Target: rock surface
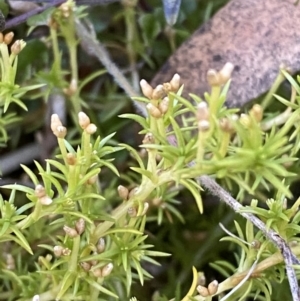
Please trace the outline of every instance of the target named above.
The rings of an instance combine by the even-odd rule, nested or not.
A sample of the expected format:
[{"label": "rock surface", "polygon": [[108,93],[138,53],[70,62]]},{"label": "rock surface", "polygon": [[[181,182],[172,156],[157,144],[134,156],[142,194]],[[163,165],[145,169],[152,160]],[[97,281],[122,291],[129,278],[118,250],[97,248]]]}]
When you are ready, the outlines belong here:
[{"label": "rock surface", "polygon": [[300,6],[294,5],[295,0],[232,0],[224,7],[208,22],[202,26],[172,55],[152,81],[153,86],[170,80],[174,73],[179,73],[185,86],[185,91],[202,96],[209,88],[206,81],[207,70],[212,69],[220,70],[226,62],[232,62],[235,67],[232,76],[232,81],[227,102],[227,106],[241,106],[265,92],[270,88],[276,77],[282,64],[294,73],[300,69],[300,34],[298,30],[300,22]]}]

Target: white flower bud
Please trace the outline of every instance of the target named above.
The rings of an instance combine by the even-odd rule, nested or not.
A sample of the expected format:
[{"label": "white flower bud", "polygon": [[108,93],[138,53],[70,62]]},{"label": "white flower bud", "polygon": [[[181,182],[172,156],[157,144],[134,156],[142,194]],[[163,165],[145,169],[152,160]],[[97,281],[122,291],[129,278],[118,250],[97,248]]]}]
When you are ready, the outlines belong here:
[{"label": "white flower bud", "polygon": [[176,73],[171,80],[170,83],[172,87],[172,91],[177,92],[180,87],[180,78],[179,74]]},{"label": "white flower bud", "polygon": [[208,286],[208,289],[209,295],[213,295],[217,293],[218,288],[219,284],[217,280],[212,281]]},{"label": "white flower bud", "polygon": [[149,99],[152,99],[153,88],[152,87],[146,80],[143,79],[140,81],[140,85],[143,95]]},{"label": "white flower bud", "polygon": [[69,227],[65,225],[63,228],[64,232],[65,230],[66,235],[70,236],[69,237],[73,238],[77,236],[78,236],[78,232],[73,228]]},{"label": "white flower bud", "polygon": [[106,277],[106,276],[110,275],[111,271],[112,273],[113,268],[113,264],[111,263],[108,264],[102,268],[102,277]]},{"label": "white flower bud", "polygon": [[78,113],[78,117],[79,125],[80,125],[82,129],[86,129],[86,128],[90,123],[90,119],[84,112],[80,112]]}]

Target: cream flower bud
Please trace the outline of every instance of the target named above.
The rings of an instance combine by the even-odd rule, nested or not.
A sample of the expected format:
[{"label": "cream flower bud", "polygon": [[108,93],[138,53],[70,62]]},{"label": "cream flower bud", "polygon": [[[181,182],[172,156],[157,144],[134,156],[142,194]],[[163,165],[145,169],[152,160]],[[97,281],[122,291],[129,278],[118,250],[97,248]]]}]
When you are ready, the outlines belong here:
[{"label": "cream flower bud", "polygon": [[93,269],[92,272],[95,277],[100,278],[102,277],[102,269],[100,268],[95,268],[97,269]]},{"label": "cream flower bud", "polygon": [[26,43],[22,40],[16,40],[11,47],[11,53],[15,54],[13,55],[18,55],[26,45]]},{"label": "cream flower bud", "polygon": [[146,202],[145,201],[144,206],[141,216],[142,214],[142,216],[146,214],[149,208],[149,204],[150,203]]},{"label": "cream flower bud", "polygon": [[217,293],[218,288],[219,284],[217,280],[212,281],[208,286],[208,289],[209,295],[213,295]]},{"label": "cream flower bud", "polygon": [[140,187],[136,187],[132,189],[131,190],[129,193],[129,198],[133,196],[138,192],[139,188]]},{"label": "cream flower bud", "polygon": [[9,45],[11,43],[14,36],[14,33],[12,32],[10,32],[6,34],[5,35],[3,40],[5,44]]},{"label": "cream flower bud", "polygon": [[60,119],[58,115],[56,114],[52,114],[51,119],[51,129],[53,132],[56,131],[56,130],[58,126],[62,126],[61,120]]},{"label": "cream flower bud", "polygon": [[77,80],[75,79],[71,79],[70,86],[69,84],[69,89],[68,89],[70,94],[73,95],[77,92],[78,86]]},{"label": "cream flower bud", "polygon": [[15,261],[13,257],[9,252],[7,255],[6,253],[6,268],[9,270],[14,270],[15,268]]},{"label": "cream flower bud", "polygon": [[73,228],[69,227],[65,225],[63,228],[64,232],[65,230],[66,235],[72,238],[76,237],[77,235],[78,237],[78,232]]},{"label": "cream flower bud", "polygon": [[81,261],[80,266],[84,269],[82,270],[89,271],[91,267],[91,264],[87,262],[82,262]]},{"label": "cream flower bud", "polygon": [[209,292],[207,288],[203,286],[199,285],[198,285],[196,289],[197,291],[200,295],[200,296],[205,297],[209,296]]},{"label": "cream flower bud", "polygon": [[205,132],[209,130],[210,126],[210,125],[209,121],[205,120],[202,120],[198,122],[198,130],[201,132]]},{"label": "cream flower bud", "polygon": [[154,137],[152,133],[147,133],[142,141],[143,144],[150,144],[154,143]]},{"label": "cream flower bud", "polygon": [[172,87],[172,91],[177,92],[180,87],[180,75],[176,73],[171,80],[170,83]]},{"label": "cream flower bud", "polygon": [[163,85],[163,89],[165,93],[171,92],[172,91],[172,87],[170,83],[164,83]]},{"label": "cream flower bud", "polygon": [[67,129],[63,126],[58,126],[55,132],[54,131],[54,135],[58,137],[59,138],[63,139],[66,135],[67,133]]},{"label": "cream flower bud", "polygon": [[63,253],[63,249],[65,249],[61,246],[54,246],[53,251],[53,252],[56,257],[60,257]]},{"label": "cream flower bud", "polygon": [[102,268],[102,277],[106,277],[106,276],[110,275],[113,269],[113,265],[114,264],[110,263],[108,264]]},{"label": "cream flower bud", "polygon": [[71,254],[71,250],[68,248],[63,248],[62,253],[63,256],[69,256]]},{"label": "cream flower bud", "polygon": [[39,202],[43,205],[47,206],[51,204],[52,204],[53,200],[48,196],[46,196],[48,195],[44,196],[40,198],[39,197]]},{"label": "cream flower bud", "polygon": [[36,197],[40,198],[46,196],[46,191],[44,187],[42,185],[38,184],[35,188],[35,189],[34,193]]},{"label": "cream flower bud", "polygon": [[148,103],[146,107],[148,110],[150,115],[153,117],[158,119],[158,118],[162,117],[162,112],[155,106],[151,103]]},{"label": "cream flower bud", "polygon": [[84,232],[85,228],[85,220],[82,218],[80,218],[80,219],[76,221],[75,226],[75,228],[78,234],[80,235]]},{"label": "cream flower bud", "polygon": [[87,182],[88,185],[92,185],[95,184],[98,178],[98,174],[97,174],[93,176],[88,179]]},{"label": "cream flower bud", "polygon": [[90,135],[94,134],[97,130],[97,126],[95,124],[91,123],[85,128],[85,132]]},{"label": "cream flower bud", "polygon": [[219,121],[219,125],[221,130],[226,133],[230,133],[230,134],[234,132],[235,131],[233,126],[232,125],[231,121],[227,118],[221,118]]},{"label": "cream flower bud", "polygon": [[213,69],[209,69],[211,70],[208,70],[207,75],[207,80],[210,86],[219,86],[221,85],[220,78],[220,77],[217,71]]},{"label": "cream flower bud", "polygon": [[145,80],[143,79],[140,81],[140,85],[143,95],[149,99],[152,99],[153,90],[152,86]]},{"label": "cream flower bud", "polygon": [[137,215],[137,211],[135,207],[130,207],[127,212],[130,217],[136,217]]},{"label": "cream flower bud", "polygon": [[100,238],[98,241],[96,246],[97,250],[98,253],[102,253],[105,249],[105,245],[106,246],[104,238]]},{"label": "cream flower bud", "polygon": [[261,244],[261,242],[255,239],[255,240],[252,241],[250,245],[251,247],[252,248],[258,250],[260,248]]},{"label": "cream flower bud", "polygon": [[126,200],[128,199],[129,192],[128,188],[124,187],[126,186],[119,185],[117,189],[118,190],[118,194],[121,199]]},{"label": "cream flower bud", "polygon": [[241,114],[240,118],[239,120],[242,125],[246,128],[250,128],[251,126],[251,122],[252,124],[250,116],[246,114]]},{"label": "cream flower bud", "polygon": [[152,99],[156,100],[161,99],[163,99],[161,98],[165,95],[165,91],[163,85],[158,85],[154,90],[152,94]]},{"label": "cream flower bud", "polygon": [[228,62],[227,62],[221,70],[220,69],[219,75],[221,82],[222,85],[227,83],[227,82],[231,77],[231,75],[234,69],[234,65],[232,63]]},{"label": "cream flower bud", "polygon": [[78,114],[78,118],[79,124],[82,129],[86,129],[86,128],[90,123],[90,118],[83,112],[79,112]]},{"label": "cream flower bud", "polygon": [[254,104],[249,113],[249,115],[253,117],[257,122],[260,122],[262,120],[263,116],[263,110],[262,106],[258,104]]},{"label": "cream flower bud", "polygon": [[210,114],[208,106],[206,102],[203,101],[201,102],[197,105],[197,111],[196,116],[198,121],[204,120],[208,121],[209,119]]},{"label": "cream flower bud", "polygon": [[164,97],[162,101],[161,100],[158,106],[159,109],[162,114],[164,114],[168,111],[169,105],[169,99],[168,97]]},{"label": "cream flower bud", "polygon": [[72,153],[67,153],[66,157],[66,161],[68,165],[75,165],[77,161],[76,154]]}]

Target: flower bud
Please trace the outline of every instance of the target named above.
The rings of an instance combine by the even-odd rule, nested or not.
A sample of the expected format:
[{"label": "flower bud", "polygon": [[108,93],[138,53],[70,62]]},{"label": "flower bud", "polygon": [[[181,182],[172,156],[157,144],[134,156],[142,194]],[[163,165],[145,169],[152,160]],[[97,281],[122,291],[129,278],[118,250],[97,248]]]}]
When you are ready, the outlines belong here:
[{"label": "flower bud", "polygon": [[119,185],[117,189],[118,190],[118,194],[121,199],[126,200],[128,199],[129,191],[127,188],[121,185]]},{"label": "flower bud", "polygon": [[72,166],[76,164],[77,160],[76,154],[72,153],[67,153],[66,158],[66,162],[67,164]]},{"label": "flower bud", "polygon": [[130,198],[138,192],[139,188],[140,187],[136,187],[132,189],[131,190],[129,193],[129,198]]},{"label": "flower bud", "polygon": [[164,114],[168,111],[169,105],[169,99],[168,97],[164,97],[162,101],[161,100],[158,106],[159,109],[162,114]]},{"label": "flower bud", "polygon": [[199,272],[198,275],[198,279],[197,281],[198,285],[205,286],[206,280],[206,278],[203,272]]},{"label": "flower bud", "polygon": [[232,63],[228,62],[224,65],[224,67],[219,71],[219,75],[220,79],[222,85],[226,84],[231,77],[231,75],[234,69],[234,65]]},{"label": "flower bud", "polygon": [[218,288],[219,284],[217,280],[212,281],[208,286],[208,289],[209,295],[213,295],[217,293]]},{"label": "flower bud", "polygon": [[170,83],[164,83],[163,86],[164,93],[167,93],[172,91],[172,87]]},{"label": "flower bud", "polygon": [[81,266],[83,270],[88,271],[89,271],[91,267],[90,263],[86,262],[81,262],[80,265]]},{"label": "flower bud", "polygon": [[210,126],[210,125],[209,121],[205,120],[202,120],[198,122],[198,130],[201,132],[205,132],[209,130]]},{"label": "flower bud", "polygon": [[44,187],[42,185],[38,184],[35,188],[35,189],[34,193],[36,197],[40,198],[46,196],[46,191]]},{"label": "flower bud", "polygon": [[77,91],[78,87],[77,80],[73,78],[73,80],[72,78],[68,89],[68,90],[70,94],[70,95],[74,95]]},{"label": "flower bud", "polygon": [[144,138],[142,142],[144,144],[153,144],[154,142],[154,137],[152,133],[147,133]]},{"label": "flower bud", "polygon": [[10,270],[14,270],[15,268],[15,261],[13,257],[9,252],[7,255],[6,253],[6,269]]},{"label": "flower bud", "polygon": [[98,178],[98,174],[97,174],[93,176],[87,180],[87,184],[90,185],[91,185],[95,184]]},{"label": "flower bud", "polygon": [[78,114],[78,118],[79,124],[82,129],[86,129],[86,128],[90,123],[90,118],[83,112],[79,112]]},{"label": "flower bud", "polygon": [[164,88],[163,85],[158,85],[153,91],[152,95],[152,99],[156,100],[161,99],[162,99],[165,94]]},{"label": "flower bud", "polygon": [[221,130],[226,133],[230,133],[230,134],[234,132],[235,131],[230,120],[227,118],[221,118],[219,121],[219,125]]},{"label": "flower bud", "polygon": [[95,268],[97,269],[93,269],[92,272],[95,277],[100,278],[102,277],[102,272],[101,268]]},{"label": "flower bud", "polygon": [[22,40],[16,40],[11,47],[11,53],[15,54],[13,55],[18,55],[26,45],[26,43]]},{"label": "flower bud", "polygon": [[71,254],[71,250],[68,248],[63,248],[62,253],[63,256],[69,256]]},{"label": "flower bud", "polygon": [[135,207],[130,207],[127,212],[130,217],[136,217],[137,215],[137,211]]},{"label": "flower bud", "polygon": [[3,43],[4,37],[2,32],[0,32],[0,43]]},{"label": "flower bud", "polygon": [[55,132],[53,132],[56,137],[57,135],[57,137],[62,139],[66,136],[67,132],[67,129],[63,126],[58,126]]},{"label": "flower bud", "polygon": [[261,242],[257,240],[253,240],[250,245],[252,249],[254,249],[258,250],[260,248],[261,244]]},{"label": "flower bud", "polygon": [[201,102],[197,105],[197,111],[196,116],[198,121],[204,120],[208,121],[209,119],[210,114],[208,106],[206,102],[203,101]]},{"label": "flower bud", "polygon": [[48,196],[46,196],[48,195],[44,196],[40,198],[39,197],[39,202],[43,205],[47,206],[51,204],[52,204],[53,200]]},{"label": "flower bud", "polygon": [[51,129],[53,132],[56,131],[56,130],[58,126],[62,126],[61,120],[60,119],[58,115],[56,114],[52,114],[51,119]]},{"label": "flower bud", "polygon": [[156,197],[152,200],[152,204],[157,207],[161,205],[162,201],[162,198],[160,197]]},{"label": "flower bud", "polygon": [[63,255],[63,250],[65,249],[61,246],[54,246],[53,251],[53,252],[56,257],[61,257],[59,256]]},{"label": "flower bud", "polygon": [[69,227],[65,225],[63,228],[64,232],[65,230],[66,235],[72,238],[76,237],[77,235],[78,237],[78,232],[73,228]]},{"label": "flower bud", "polygon": [[113,264],[111,263],[108,264],[102,268],[102,277],[106,277],[106,276],[110,275],[111,271],[112,273],[113,268]]},{"label": "flower bud", "polygon": [[262,106],[258,104],[254,104],[249,113],[249,115],[253,117],[257,122],[260,122],[262,120],[263,116],[263,110]]},{"label": "flower bud", "polygon": [[250,116],[246,114],[241,114],[240,118],[239,120],[242,125],[246,128],[248,128],[246,129],[250,128],[252,123],[251,120]]},{"label": "flower bud", "polygon": [[105,249],[105,242],[104,238],[100,238],[98,241],[96,246],[97,250],[98,253],[102,253]]},{"label": "flower bud", "polygon": [[142,216],[146,214],[149,208],[149,204],[150,203],[146,202],[145,201],[143,210],[141,214]]},{"label": "flower bud", "polygon": [[5,44],[9,45],[11,43],[14,36],[14,33],[12,32],[10,32],[6,34],[5,35],[3,40]]},{"label": "flower bud", "polygon": [[207,80],[210,86],[219,86],[221,85],[220,81],[220,77],[217,71],[213,69],[209,69],[207,73]]},{"label": "flower bud", "polygon": [[172,91],[176,93],[180,87],[180,75],[176,73],[171,80],[170,83],[172,87]]},{"label": "flower bud", "polygon": [[140,85],[143,95],[149,99],[152,99],[153,90],[152,86],[145,80],[143,79],[140,81]]},{"label": "flower bud", "polygon": [[162,112],[155,106],[151,103],[148,103],[146,107],[148,110],[150,115],[153,117],[158,119],[158,118],[162,117]]},{"label": "flower bud", "polygon": [[75,228],[78,234],[80,235],[84,232],[85,228],[85,220],[82,218],[80,218],[80,219],[76,221],[75,226]]},{"label": "flower bud", "polygon": [[207,288],[203,286],[199,285],[198,285],[196,289],[197,289],[197,292],[201,295],[199,296],[205,297],[209,296],[209,292]]},{"label": "flower bud", "polygon": [[95,124],[91,123],[85,128],[85,132],[90,135],[94,134],[97,130],[97,126]]}]

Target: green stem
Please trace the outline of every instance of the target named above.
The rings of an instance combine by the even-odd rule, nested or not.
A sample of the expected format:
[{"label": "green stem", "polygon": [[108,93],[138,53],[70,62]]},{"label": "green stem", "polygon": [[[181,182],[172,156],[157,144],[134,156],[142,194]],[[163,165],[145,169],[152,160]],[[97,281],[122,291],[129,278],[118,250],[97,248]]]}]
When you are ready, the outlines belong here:
[{"label": "green stem", "polygon": [[69,262],[69,271],[76,271],[77,269],[78,262],[78,258],[80,246],[80,235],[79,235],[73,238],[73,245],[71,255]]}]

